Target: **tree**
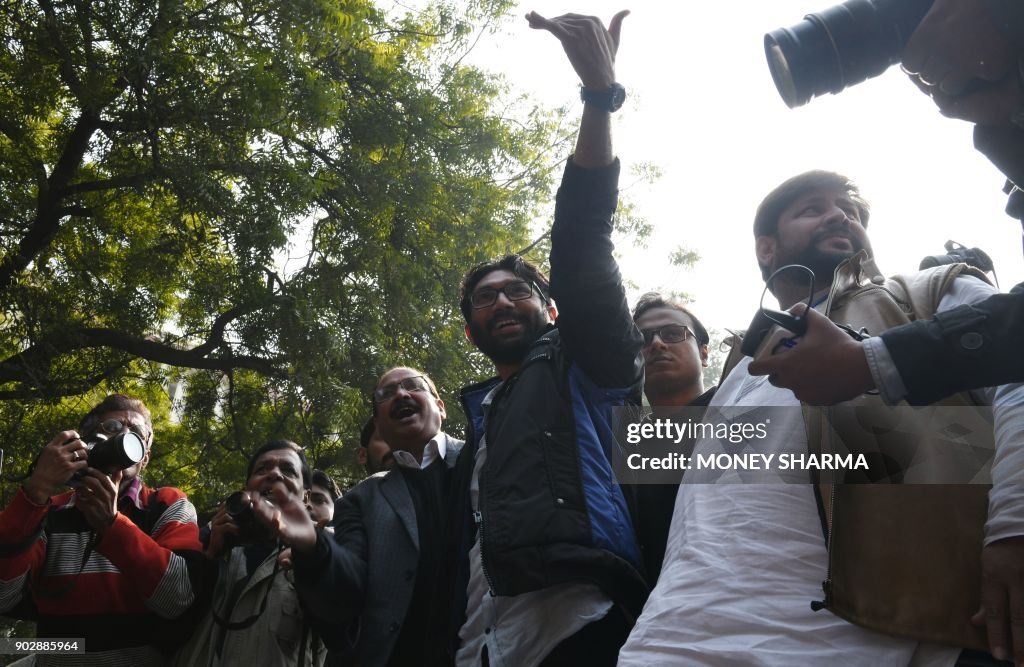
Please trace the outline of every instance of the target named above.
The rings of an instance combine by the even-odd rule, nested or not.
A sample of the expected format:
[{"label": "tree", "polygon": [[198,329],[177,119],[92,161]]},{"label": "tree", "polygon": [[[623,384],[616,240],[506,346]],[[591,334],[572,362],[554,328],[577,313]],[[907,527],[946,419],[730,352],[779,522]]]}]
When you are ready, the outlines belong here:
[{"label": "tree", "polygon": [[[77,422],[78,410],[109,390],[140,393],[157,403],[164,420],[150,475],[196,494],[202,505],[238,483],[240,461],[269,437],[289,436],[307,446],[316,464],[344,470],[343,444],[353,442],[368,408],[364,396],[380,371],[395,363],[418,365],[433,376],[449,401],[458,384],[482,370],[461,338],[457,285],[471,263],[528,245],[531,220],[547,216],[551,178],[573,129],[560,127],[556,115],[509,98],[502,81],[461,63],[479,24],[493,25],[507,9],[507,0],[482,0],[458,11],[443,2],[404,17],[391,17],[367,0],[130,0],[110,4],[83,0],[6,0],[0,20],[0,410],[11,419],[15,480],[47,435]],[[185,386],[184,403],[174,407],[162,389],[175,381]],[[299,253],[300,267],[282,264],[290,249]]]}]

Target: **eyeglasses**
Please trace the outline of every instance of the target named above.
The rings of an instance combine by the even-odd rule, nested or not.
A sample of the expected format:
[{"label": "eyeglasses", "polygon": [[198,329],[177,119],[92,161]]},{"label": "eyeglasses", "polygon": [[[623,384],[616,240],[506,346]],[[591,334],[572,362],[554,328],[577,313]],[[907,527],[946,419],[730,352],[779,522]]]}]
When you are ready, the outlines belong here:
[{"label": "eyeglasses", "polygon": [[803,279],[807,281],[808,293],[805,303],[808,310],[814,306],[815,282],[816,277],[812,269],[806,266],[797,264],[791,264],[779,268],[768,277],[761,299],[760,312],[767,320],[799,336],[805,335],[807,327],[806,315],[800,316],[764,307],[764,300],[775,280],[782,275],[786,275],[786,280],[792,284],[797,285],[801,282],[799,276],[803,273]]},{"label": "eyeglasses", "polygon": [[666,344],[682,342],[690,338],[697,338],[692,329],[685,325],[672,324],[656,328],[640,330],[644,341],[644,347],[649,347],[653,342],[655,334]]},{"label": "eyeglasses", "polygon": [[470,303],[474,309],[479,309],[489,307],[495,303],[499,294],[504,294],[509,301],[519,301],[528,299],[533,295],[534,285],[525,281],[520,280],[511,282],[499,288],[488,287],[484,287],[474,291],[470,298]]},{"label": "eyeglasses", "polygon": [[148,440],[149,436],[146,430],[134,424],[126,423],[116,419],[109,419],[101,422],[97,429],[111,436],[117,435],[123,432],[126,426],[133,433],[141,438],[145,444]]},{"label": "eyeglasses", "polygon": [[427,391],[433,393],[424,375],[419,375],[410,377],[376,388],[373,393],[375,403],[383,403],[389,400],[395,396],[400,388],[410,392],[422,392]]}]

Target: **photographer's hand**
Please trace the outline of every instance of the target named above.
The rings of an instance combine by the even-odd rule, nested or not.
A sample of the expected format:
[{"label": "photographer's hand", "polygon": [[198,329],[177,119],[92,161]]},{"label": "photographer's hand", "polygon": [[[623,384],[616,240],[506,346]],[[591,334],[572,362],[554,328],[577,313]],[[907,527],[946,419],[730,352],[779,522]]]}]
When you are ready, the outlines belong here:
[{"label": "photographer's hand", "polygon": [[974,92],[963,95],[951,96],[915,81],[919,88],[926,94],[930,95],[942,114],[948,117],[962,120],[985,126],[1007,128],[1014,126],[1011,120],[1015,112],[1024,109],[1024,91],[1018,78],[1013,76],[997,84],[988,85]]},{"label": "photographer's hand", "polygon": [[908,41],[902,59],[904,71],[917,76],[919,80],[947,95],[959,95],[965,90],[972,79],[993,82],[1007,78],[1016,64],[1016,53],[1006,36],[997,28],[984,1],[936,0]]},{"label": "photographer's hand", "polygon": [[210,535],[208,544],[203,553],[206,558],[212,560],[218,558],[226,547],[228,535],[237,536],[239,533],[239,529],[236,523],[227,512],[226,507],[223,503],[213,518],[210,523]]},{"label": "photographer's hand", "polygon": [[87,467],[82,476],[75,484],[75,503],[77,508],[83,515],[90,526],[98,535],[102,535],[113,523],[118,513],[117,504],[119,486],[123,472],[119,471],[111,477],[98,470]]},{"label": "photographer's hand", "polygon": [[999,540],[985,546],[982,555],[982,607],[971,619],[978,626],[986,626],[990,651],[994,657],[1001,660],[1012,659],[1018,667],[1024,666],[1024,536]]},{"label": "photographer's hand", "polygon": [[810,405],[830,405],[856,397],[874,388],[874,381],[861,343],[855,340],[824,316],[802,303],[790,309],[790,313],[797,315],[805,313],[808,325],[806,333],[798,339],[796,345],[772,356],[752,361],[748,367],[751,375],[768,375],[772,385],[792,390],[798,399]]},{"label": "photographer's hand", "polygon": [[67,482],[73,474],[87,467],[87,448],[76,431],[64,431],[57,434],[42,450],[30,478],[23,486],[24,491],[31,501],[38,505],[45,505],[59,486]]}]

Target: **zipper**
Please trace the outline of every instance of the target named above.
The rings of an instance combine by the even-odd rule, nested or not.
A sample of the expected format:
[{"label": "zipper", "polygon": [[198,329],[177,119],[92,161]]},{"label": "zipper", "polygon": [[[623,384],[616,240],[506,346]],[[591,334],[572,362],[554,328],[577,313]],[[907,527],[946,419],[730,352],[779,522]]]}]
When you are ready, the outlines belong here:
[{"label": "zipper", "polygon": [[473,519],[478,531],[478,538],[480,545],[480,559],[482,572],[488,587],[489,594],[493,597],[495,596],[494,588],[486,566],[486,562],[483,551],[484,545],[483,515],[481,511],[473,511]]},{"label": "zipper", "polygon": [[[822,584],[824,596],[823,600],[812,600],[810,604],[812,611],[821,611],[819,610],[830,608],[832,603],[832,583],[833,561],[833,545],[834,525],[829,528],[829,535],[827,547],[827,562],[826,577]],[[835,516],[834,511],[836,496],[836,485],[834,482],[830,488],[830,493],[828,509],[828,515],[833,522]]]}]

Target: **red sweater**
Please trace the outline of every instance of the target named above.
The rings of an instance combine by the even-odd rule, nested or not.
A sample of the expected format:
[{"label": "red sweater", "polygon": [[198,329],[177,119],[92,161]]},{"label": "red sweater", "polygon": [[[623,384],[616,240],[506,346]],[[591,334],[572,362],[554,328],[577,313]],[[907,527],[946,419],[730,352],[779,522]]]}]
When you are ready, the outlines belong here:
[{"label": "red sweater", "polygon": [[92,533],[82,514],[75,508],[73,491],[54,497],[49,505],[34,505],[20,488],[9,506],[0,513],[0,547],[9,557],[0,558],[0,612],[10,610],[21,600],[27,586],[38,613],[38,637],[84,637],[89,652],[158,643],[167,621],[184,615],[195,598],[193,581],[202,558],[195,509],[180,490],[169,487],[152,490],[138,483],[138,505],[130,492],[119,497],[119,512],[110,528],[94,547],[83,567],[83,561]]}]

